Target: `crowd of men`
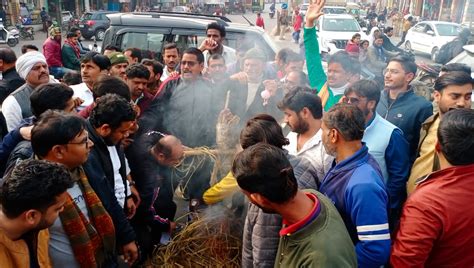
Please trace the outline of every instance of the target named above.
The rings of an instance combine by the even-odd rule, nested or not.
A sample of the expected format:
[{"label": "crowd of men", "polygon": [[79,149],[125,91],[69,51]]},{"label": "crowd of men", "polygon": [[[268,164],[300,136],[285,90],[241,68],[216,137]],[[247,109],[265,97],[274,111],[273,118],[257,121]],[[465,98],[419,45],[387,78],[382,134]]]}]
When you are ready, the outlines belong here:
[{"label": "crowd of men", "polygon": [[[306,58],[286,48],[279,51],[274,60],[265,59],[265,53],[248,42],[242,42],[235,50],[224,45],[225,27],[217,23],[208,24],[207,37],[199,47],[190,47],[182,51],[173,43],[166,44],[162,52],[162,62],[144,57],[139,49],[131,48],[124,51],[112,46],[105,48],[103,54],[72,49],[78,58],[79,81],[63,60],[56,64],[49,48],[61,38],[54,34],[47,40],[42,53],[33,47],[18,58],[10,48],[0,48],[0,60],[3,127],[0,155],[2,178],[0,193],[0,267],[114,267],[125,264],[143,264],[158,246],[166,246],[166,239],[175,232],[177,206],[173,200],[176,189],[181,182],[173,179],[178,166],[192,162],[184,151],[196,147],[238,148],[232,166],[216,184],[210,185],[212,162],[208,161],[196,169],[185,184],[184,197],[195,207],[203,208],[240,194],[246,196],[242,257],[242,267],[378,267],[390,264],[394,267],[465,267],[474,265],[474,234],[470,228],[474,223],[473,205],[474,153],[474,112],[471,108],[473,81],[470,68],[464,65],[446,65],[434,86],[434,99],[437,109],[433,114],[433,104],[414,93],[410,85],[417,70],[413,60],[400,56],[392,57],[383,68],[383,86],[372,80],[360,79],[360,65],[344,50],[329,57],[327,74],[322,66],[314,23],[322,14],[323,0],[309,4],[303,28]],[[65,46],[77,43],[77,32],[71,31]],[[302,71],[306,60],[307,74]]]}]

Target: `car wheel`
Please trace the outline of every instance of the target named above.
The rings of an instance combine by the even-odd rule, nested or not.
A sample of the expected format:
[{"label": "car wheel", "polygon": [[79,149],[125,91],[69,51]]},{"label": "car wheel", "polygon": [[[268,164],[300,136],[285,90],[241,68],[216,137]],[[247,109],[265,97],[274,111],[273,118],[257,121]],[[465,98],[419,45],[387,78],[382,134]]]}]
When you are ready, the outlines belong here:
[{"label": "car wheel", "polygon": [[440,50],[436,47],[434,48],[433,49],[431,53],[431,60],[434,62],[436,62],[436,59],[438,55],[439,51]]},{"label": "car wheel", "polygon": [[97,29],[95,35],[97,41],[102,41],[105,36],[105,30],[103,29]]},{"label": "car wheel", "polygon": [[405,41],[405,50],[412,51],[411,43],[409,41]]}]

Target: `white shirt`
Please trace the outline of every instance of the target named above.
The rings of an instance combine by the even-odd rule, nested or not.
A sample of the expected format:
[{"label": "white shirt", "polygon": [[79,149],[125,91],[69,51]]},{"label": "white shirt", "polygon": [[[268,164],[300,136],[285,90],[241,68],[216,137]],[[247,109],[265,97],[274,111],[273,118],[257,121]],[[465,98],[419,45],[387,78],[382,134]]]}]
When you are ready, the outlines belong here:
[{"label": "white shirt", "polygon": [[[232,48],[224,45],[223,47],[223,51],[222,55],[225,61],[225,65],[235,63],[237,60],[236,53],[235,49]],[[203,52],[204,58],[204,64],[206,68],[207,66],[208,58],[211,56],[210,52],[207,50]]]},{"label": "white shirt", "polygon": [[124,208],[125,200],[126,200],[125,191],[127,190],[128,194],[130,191],[128,183],[125,185],[123,181],[122,177],[120,173],[121,163],[115,146],[107,146],[109,153],[109,155],[113,165],[114,177],[114,189],[115,195],[119,204],[120,204],[122,208]]},{"label": "white shirt", "polygon": [[22,112],[21,108],[16,98],[11,95],[9,95],[4,101],[2,105],[2,112],[5,118],[8,132],[12,131],[13,130],[20,125],[22,118],[23,120]]},{"label": "white shirt", "polygon": [[[49,251],[53,267],[67,267],[78,268],[80,267],[79,263],[75,260],[74,254],[69,238],[64,229],[61,221],[59,216],[54,223],[49,229],[50,234]],[[74,202],[88,221],[88,217],[89,219],[87,205],[84,199],[83,194],[77,182],[73,186],[73,187],[66,190]]]},{"label": "white shirt", "polygon": [[79,111],[83,110],[83,109],[92,104],[94,100],[93,98],[93,94],[92,92],[85,83],[81,83],[81,84],[69,86],[73,89],[74,93],[73,97],[78,97],[85,101],[76,109]]},{"label": "white shirt", "polygon": [[305,143],[299,151],[297,151],[297,144],[298,134],[294,132],[290,132],[287,136],[290,144],[284,147],[284,149],[288,150],[289,154],[306,158],[316,170],[318,178],[321,183],[324,177],[331,167],[334,158],[328,154],[327,154],[322,142],[321,136],[323,131],[320,129],[314,136]]},{"label": "white shirt", "polygon": [[248,92],[246,104],[246,109],[249,109],[250,106],[255,99],[257,93],[260,85],[262,83],[252,83],[248,82]]},{"label": "white shirt", "polygon": [[162,82],[166,80],[168,77],[169,79],[170,73],[168,70],[168,67],[165,65],[163,69],[163,73],[160,78],[160,82],[161,80]]}]

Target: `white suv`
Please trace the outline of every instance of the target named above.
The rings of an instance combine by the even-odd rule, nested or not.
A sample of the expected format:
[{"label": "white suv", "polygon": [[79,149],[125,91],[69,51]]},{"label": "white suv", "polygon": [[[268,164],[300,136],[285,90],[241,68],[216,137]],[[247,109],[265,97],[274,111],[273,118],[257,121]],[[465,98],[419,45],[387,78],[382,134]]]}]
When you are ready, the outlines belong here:
[{"label": "white suv", "polygon": [[327,53],[332,54],[340,50],[344,50],[348,42],[354,34],[359,33],[361,36],[361,40],[366,40],[368,36],[364,33],[366,29],[361,28],[358,22],[351,15],[347,14],[325,14],[319,18],[317,23],[318,29],[318,40],[321,54]]}]

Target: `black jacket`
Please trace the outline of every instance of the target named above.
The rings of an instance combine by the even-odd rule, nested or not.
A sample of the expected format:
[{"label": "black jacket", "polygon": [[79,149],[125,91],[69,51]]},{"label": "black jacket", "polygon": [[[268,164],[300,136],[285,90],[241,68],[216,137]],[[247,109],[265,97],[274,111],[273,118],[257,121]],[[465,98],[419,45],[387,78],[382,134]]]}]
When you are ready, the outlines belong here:
[{"label": "black jacket", "polygon": [[149,107],[140,119],[140,133],[144,133],[150,130],[158,130],[176,136],[188,147],[211,146],[215,144],[215,132],[218,113],[218,108],[215,104],[217,95],[214,94],[211,82],[204,78],[188,83],[179,77],[173,79],[167,80],[159,94],[154,98]]},{"label": "black jacket", "polygon": [[0,105],[4,101],[6,97],[14,91],[25,83],[25,80],[20,77],[17,72],[15,68],[14,67],[12,68],[7,70],[2,73],[2,80],[0,80]]},{"label": "black jacket", "polygon": [[392,43],[390,39],[386,34],[382,34],[383,42],[382,46],[385,50],[393,52],[402,52],[403,50],[397,47]]},{"label": "black jacket", "polygon": [[[116,231],[117,243],[120,245],[124,245],[136,240],[135,234],[122,208],[119,204],[115,196],[113,167],[110,158],[107,147],[103,140],[96,132],[88,121],[86,127],[89,134],[89,138],[94,142],[94,146],[91,151],[88,160],[83,166],[86,174],[92,187],[101,200],[108,213],[109,213],[113,220]],[[117,150],[121,163],[120,173],[121,173],[125,184],[126,180],[125,158],[122,150],[117,145]]]},{"label": "black jacket", "polygon": [[407,92],[399,94],[396,100],[390,102],[389,99],[388,90],[383,90],[380,99],[380,101],[377,106],[377,113],[387,120],[401,129],[410,146],[410,160],[413,164],[416,156],[416,152],[420,136],[420,130],[423,122],[433,114],[433,109],[432,104],[422,97],[418,96],[414,93],[413,89],[409,89]]}]

